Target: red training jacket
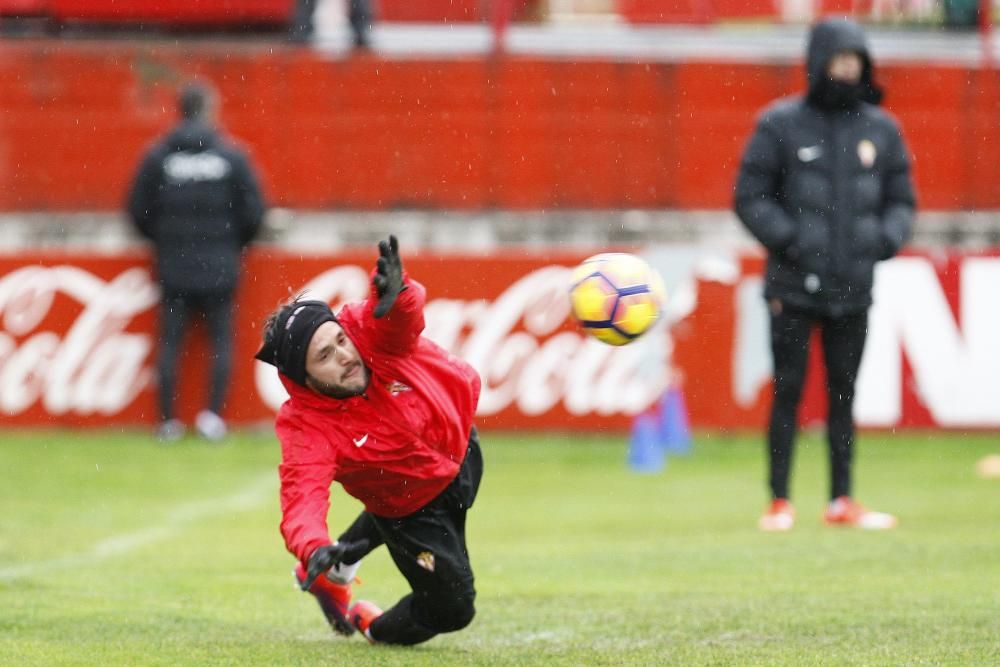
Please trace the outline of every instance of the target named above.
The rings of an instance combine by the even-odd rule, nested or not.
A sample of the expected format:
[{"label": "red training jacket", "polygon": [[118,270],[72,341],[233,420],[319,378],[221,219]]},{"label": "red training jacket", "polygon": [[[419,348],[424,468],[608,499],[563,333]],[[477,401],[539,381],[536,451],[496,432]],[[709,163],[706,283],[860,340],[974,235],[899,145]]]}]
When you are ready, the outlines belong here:
[{"label": "red training jacket", "polygon": [[280,376],[290,396],[278,413],[275,428],[283,450],[280,468],[282,521],[280,527],[288,550],[305,563],[315,548],[331,543],[327,525],[330,483],[337,481],[371,513],[386,517],[401,517],[419,509],[443,491],[456,476],[467,448],[481,386],[478,374],[471,366],[420,335],[424,327],[425,287],[404,275],[405,288],[388,314],[377,321],[372,314],[378,297],[373,290],[364,302],[344,306],[337,315],[338,322],[355,345],[372,376],[365,394],[343,400],[326,397]]}]

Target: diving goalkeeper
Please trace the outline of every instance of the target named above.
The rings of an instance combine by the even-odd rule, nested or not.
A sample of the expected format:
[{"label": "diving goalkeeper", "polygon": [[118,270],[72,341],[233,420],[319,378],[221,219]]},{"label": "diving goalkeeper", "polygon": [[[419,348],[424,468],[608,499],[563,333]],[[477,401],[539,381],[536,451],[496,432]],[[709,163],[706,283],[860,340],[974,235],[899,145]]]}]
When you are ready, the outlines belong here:
[{"label": "diving goalkeeper", "polygon": [[[356,628],[372,643],[410,645],[468,626],[474,615],[474,579],[466,547],[465,519],[479,488],[483,464],[474,419],[481,383],[475,369],[422,336],[425,288],[404,273],[395,236],[379,243],[379,254],[368,299],[333,313],[326,302],[297,298],[271,314],[264,326],[264,343],[255,358],[276,366],[290,397],[281,407],[274,426],[281,445],[281,531],[288,549],[299,561],[295,571],[300,587],[314,595],[334,631],[349,636]],[[370,601],[352,601],[351,584],[365,554],[384,544],[412,590],[384,613]],[[365,507],[355,521],[334,540],[328,531],[329,488],[336,481]]]}]

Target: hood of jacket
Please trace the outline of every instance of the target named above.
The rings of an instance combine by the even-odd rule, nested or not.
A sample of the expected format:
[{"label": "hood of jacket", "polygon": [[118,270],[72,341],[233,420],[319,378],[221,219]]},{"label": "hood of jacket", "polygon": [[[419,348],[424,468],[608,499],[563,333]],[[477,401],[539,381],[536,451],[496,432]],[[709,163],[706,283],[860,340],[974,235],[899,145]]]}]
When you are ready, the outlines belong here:
[{"label": "hood of jacket", "polygon": [[817,100],[822,98],[825,89],[833,84],[826,72],[833,57],[839,52],[852,51],[859,54],[862,60],[862,73],[858,93],[858,100],[879,105],[883,92],[874,84],[874,67],[864,31],[860,25],[850,19],[827,19],[815,25],[811,30],[807,50],[807,79],[810,99]]},{"label": "hood of jacket", "polygon": [[216,146],[218,142],[217,133],[211,126],[198,121],[185,121],[176,126],[167,136],[166,143],[170,151],[200,152]]}]

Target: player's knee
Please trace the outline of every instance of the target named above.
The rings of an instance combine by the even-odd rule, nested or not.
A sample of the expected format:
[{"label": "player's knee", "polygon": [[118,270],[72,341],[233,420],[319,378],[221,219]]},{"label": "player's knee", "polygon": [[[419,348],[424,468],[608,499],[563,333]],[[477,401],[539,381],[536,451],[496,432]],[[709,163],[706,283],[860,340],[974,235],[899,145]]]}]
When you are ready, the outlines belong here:
[{"label": "player's knee", "polygon": [[462,601],[450,609],[447,619],[449,631],[453,631],[462,629],[468,626],[472,621],[475,615],[475,608],[474,604],[471,600]]},{"label": "player's knee", "polygon": [[451,632],[463,629],[469,625],[475,616],[475,607],[472,599],[458,599],[437,609],[433,621],[433,629],[439,632]]}]

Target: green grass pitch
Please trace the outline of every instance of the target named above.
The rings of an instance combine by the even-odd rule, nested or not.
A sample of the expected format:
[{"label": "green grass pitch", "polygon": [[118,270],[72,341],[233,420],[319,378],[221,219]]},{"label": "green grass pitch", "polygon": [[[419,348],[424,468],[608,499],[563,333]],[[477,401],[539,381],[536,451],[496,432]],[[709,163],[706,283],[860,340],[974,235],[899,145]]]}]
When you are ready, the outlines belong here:
[{"label": "green grass pitch", "polygon": [[[862,434],[855,483],[860,501],[900,516],[900,528],[889,533],[870,533],[824,527],[819,519],[827,488],[826,447],[816,434],[800,439],[792,486],[799,524],[789,534],[761,534],[755,522],[765,503],[763,449],[759,437],[700,434],[690,455],[671,459],[665,472],[636,475],[625,466],[625,438],[482,433],[487,474],[469,520],[470,549],[477,576],[478,614],[470,628],[409,649],[368,646],[362,639],[333,637],[311,597],[293,589],[291,560],[278,536],[277,446],[271,434],[242,434],[217,447],[192,439],[164,448],[138,432],[79,431],[5,432],[0,441],[0,665],[752,665],[983,665],[1000,663],[1000,481],[975,477],[975,461],[1000,449],[995,434]],[[402,580],[382,549],[365,560],[356,594],[387,607],[406,591]],[[329,523],[336,534],[356,513],[360,505],[336,490]]]}]

